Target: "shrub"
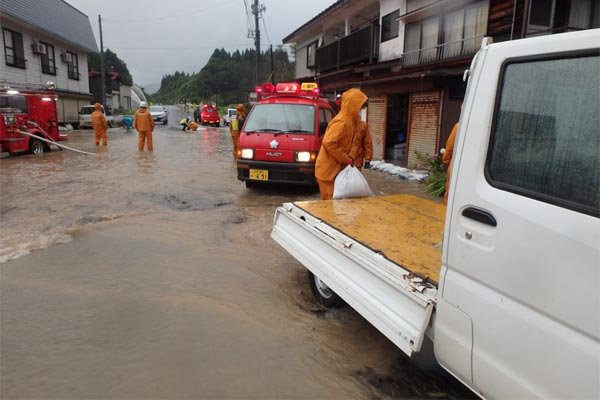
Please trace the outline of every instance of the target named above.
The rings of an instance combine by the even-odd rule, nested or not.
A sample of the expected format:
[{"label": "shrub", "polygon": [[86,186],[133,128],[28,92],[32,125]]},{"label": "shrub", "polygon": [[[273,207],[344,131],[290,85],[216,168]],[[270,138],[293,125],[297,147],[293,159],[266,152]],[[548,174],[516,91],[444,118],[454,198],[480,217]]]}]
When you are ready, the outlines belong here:
[{"label": "shrub", "polygon": [[446,176],[446,167],[443,163],[440,155],[432,156],[428,154],[415,151],[417,162],[419,166],[429,171],[429,176],[425,184],[427,192],[436,197],[441,197],[445,194]]}]

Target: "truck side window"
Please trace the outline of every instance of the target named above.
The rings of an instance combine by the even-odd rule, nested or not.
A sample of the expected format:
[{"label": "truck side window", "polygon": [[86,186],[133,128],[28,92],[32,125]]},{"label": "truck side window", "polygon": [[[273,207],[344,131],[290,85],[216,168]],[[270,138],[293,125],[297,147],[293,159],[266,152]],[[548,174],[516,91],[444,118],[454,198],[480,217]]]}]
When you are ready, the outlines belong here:
[{"label": "truck side window", "polygon": [[319,117],[319,133],[321,136],[325,134],[326,129],[329,122],[332,118],[332,112],[330,109],[324,108],[320,108]]},{"label": "truck side window", "polygon": [[510,62],[504,65],[498,93],[486,168],[486,178],[495,187],[583,213],[600,217],[600,114],[597,109],[600,102],[600,57],[596,52],[591,54],[549,59],[542,59]]}]

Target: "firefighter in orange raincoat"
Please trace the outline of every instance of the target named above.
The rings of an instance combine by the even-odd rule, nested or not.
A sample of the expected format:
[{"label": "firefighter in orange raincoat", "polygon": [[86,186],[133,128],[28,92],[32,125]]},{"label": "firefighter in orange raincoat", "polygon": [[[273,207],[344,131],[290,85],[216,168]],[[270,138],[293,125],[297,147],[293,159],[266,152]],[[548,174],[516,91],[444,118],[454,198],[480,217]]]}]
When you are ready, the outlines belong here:
[{"label": "firefighter in orange raincoat", "polygon": [[232,120],[230,126],[230,130],[233,146],[233,154],[234,160],[237,159],[238,153],[237,155],[238,149],[238,143],[240,135],[240,132],[243,126],[245,118],[245,106],[241,103],[236,106],[237,118]]},{"label": "firefighter in orange raincoat", "polygon": [[107,134],[108,124],[100,103],[96,103],[94,106],[95,110],[91,115],[91,124],[94,131],[94,139],[97,147],[101,141],[103,146],[107,146]]},{"label": "firefighter in orange raincoat", "polygon": [[442,157],[442,162],[447,166],[446,181],[444,199],[444,204],[447,204],[448,200],[449,190],[449,186],[452,168],[452,161],[453,151],[457,133],[459,128],[459,124],[457,122],[452,129],[446,142],[445,148]]},{"label": "firefighter in orange raincoat", "polygon": [[136,112],[134,118],[134,126],[138,133],[138,151],[143,151],[146,144],[148,151],[153,151],[153,140],[152,135],[155,124],[153,119],[151,115],[147,110],[147,103],[142,101],[140,104],[140,108]]},{"label": "firefighter in orange raincoat", "polygon": [[315,174],[319,187],[321,199],[325,200],[329,200],[333,198],[333,187],[335,178],[345,165],[353,165],[354,162],[350,153],[357,128],[359,128],[359,111],[368,98],[361,90],[352,88],[342,94],[341,106],[341,110],[329,123],[316,161],[315,170]]}]

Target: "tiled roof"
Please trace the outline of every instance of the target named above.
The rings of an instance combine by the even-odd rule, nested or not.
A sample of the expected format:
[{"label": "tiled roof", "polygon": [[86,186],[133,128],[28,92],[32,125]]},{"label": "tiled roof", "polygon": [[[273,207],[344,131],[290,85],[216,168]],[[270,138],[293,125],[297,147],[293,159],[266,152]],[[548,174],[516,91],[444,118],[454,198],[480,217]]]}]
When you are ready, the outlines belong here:
[{"label": "tiled roof", "polygon": [[63,0],[0,0],[0,12],[19,20],[24,23],[30,25],[51,35],[58,37],[67,42],[81,49],[91,52],[98,52],[98,47],[91,26],[88,16],[84,14]]},{"label": "tiled roof", "polygon": [[314,17],[287,36],[281,41],[284,43],[290,42],[293,37],[302,30],[310,25],[322,17],[326,16],[331,12],[341,7],[350,0],[339,0],[333,4],[329,7]]}]

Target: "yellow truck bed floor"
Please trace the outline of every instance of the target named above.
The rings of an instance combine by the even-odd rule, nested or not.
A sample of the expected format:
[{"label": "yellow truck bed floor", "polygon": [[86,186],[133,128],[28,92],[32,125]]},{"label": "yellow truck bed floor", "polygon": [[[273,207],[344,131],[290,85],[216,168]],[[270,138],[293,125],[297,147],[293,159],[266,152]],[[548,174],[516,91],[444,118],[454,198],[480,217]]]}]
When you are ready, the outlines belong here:
[{"label": "yellow truck bed floor", "polygon": [[394,195],[342,200],[294,202],[295,205],[332,227],[382,255],[391,261],[419,276],[428,279],[434,283],[438,284],[441,261],[441,245],[446,208],[443,204],[411,195]]}]

